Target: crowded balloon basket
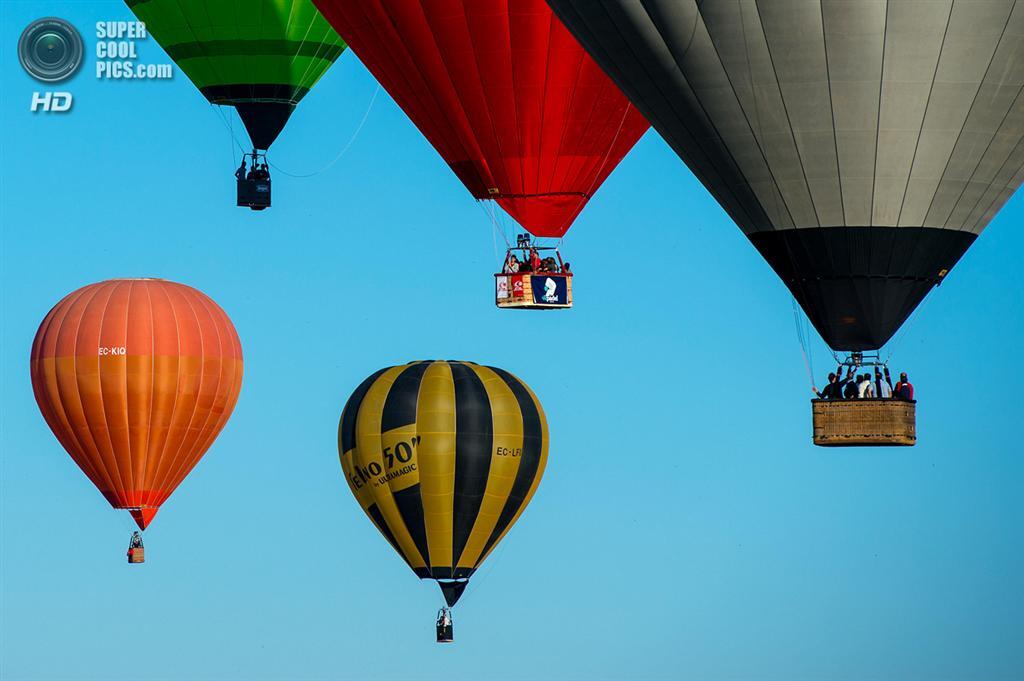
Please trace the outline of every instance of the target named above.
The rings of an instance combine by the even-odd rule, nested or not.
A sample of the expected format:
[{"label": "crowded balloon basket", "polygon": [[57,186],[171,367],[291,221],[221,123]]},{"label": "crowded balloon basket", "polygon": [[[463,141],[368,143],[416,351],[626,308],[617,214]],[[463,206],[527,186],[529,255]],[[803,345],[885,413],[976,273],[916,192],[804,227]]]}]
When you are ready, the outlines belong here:
[{"label": "crowded balloon basket", "polygon": [[508,246],[501,272],[495,274],[495,302],[498,308],[537,310],[571,308],[573,304],[572,287],[573,275],[569,262],[564,262],[557,247],[536,245],[528,235],[519,235],[515,246]]},{"label": "crowded balloon basket", "polygon": [[[913,388],[904,372],[894,386],[888,368],[876,355],[866,356],[861,352],[853,352],[829,377],[828,385],[820,392],[815,389],[816,399],[812,400],[813,441],[815,445],[827,447],[858,446],[912,446],[916,444],[916,402],[913,398]],[[873,369],[860,371],[866,367]]]}]

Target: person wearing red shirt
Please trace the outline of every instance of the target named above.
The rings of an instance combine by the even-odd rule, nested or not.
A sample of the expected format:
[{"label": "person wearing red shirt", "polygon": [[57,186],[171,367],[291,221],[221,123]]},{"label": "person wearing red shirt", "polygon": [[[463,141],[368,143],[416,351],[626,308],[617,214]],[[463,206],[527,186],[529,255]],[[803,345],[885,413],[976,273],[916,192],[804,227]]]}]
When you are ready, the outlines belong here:
[{"label": "person wearing red shirt", "polygon": [[894,396],[905,401],[914,401],[914,387],[908,380],[907,373],[903,372],[900,375],[900,379],[894,389]]},{"label": "person wearing red shirt", "polygon": [[534,272],[539,272],[540,270],[541,261],[538,252],[536,248],[530,248],[529,259],[531,270]]}]

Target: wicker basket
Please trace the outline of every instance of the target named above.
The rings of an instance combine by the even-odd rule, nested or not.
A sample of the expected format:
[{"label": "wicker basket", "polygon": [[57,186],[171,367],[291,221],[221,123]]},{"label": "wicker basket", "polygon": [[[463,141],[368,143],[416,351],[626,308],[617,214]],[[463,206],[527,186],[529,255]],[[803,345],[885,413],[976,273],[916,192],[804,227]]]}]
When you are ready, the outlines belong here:
[{"label": "wicker basket", "polygon": [[144,548],[140,547],[128,549],[128,564],[139,564],[145,562],[144,555]]},{"label": "wicker basket", "polygon": [[813,434],[814,444],[820,446],[913,446],[916,442],[916,402],[893,399],[868,399],[842,400],[812,400]]}]

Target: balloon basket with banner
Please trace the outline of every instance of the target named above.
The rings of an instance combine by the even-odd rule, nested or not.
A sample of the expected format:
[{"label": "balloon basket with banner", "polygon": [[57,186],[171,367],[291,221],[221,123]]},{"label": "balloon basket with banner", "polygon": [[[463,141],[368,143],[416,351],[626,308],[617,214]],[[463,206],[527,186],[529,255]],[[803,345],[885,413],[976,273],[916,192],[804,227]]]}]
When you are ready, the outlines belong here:
[{"label": "balloon basket with banner", "polygon": [[511,275],[496,274],[496,306],[500,308],[534,310],[557,309],[567,309],[572,307],[572,276],[543,273],[539,274]]},{"label": "balloon basket with banner", "polygon": [[828,447],[847,446],[913,446],[916,442],[916,402],[892,398],[866,398],[862,399],[828,400],[812,399],[813,440],[815,445]]},{"label": "balloon basket with banner", "polygon": [[[569,263],[563,261],[557,247],[535,245],[528,234],[518,235],[516,246],[507,249],[502,272],[495,275],[495,303],[498,308],[538,310],[571,308],[573,304],[572,291],[573,276]],[[541,256],[548,253],[552,255]]]}]

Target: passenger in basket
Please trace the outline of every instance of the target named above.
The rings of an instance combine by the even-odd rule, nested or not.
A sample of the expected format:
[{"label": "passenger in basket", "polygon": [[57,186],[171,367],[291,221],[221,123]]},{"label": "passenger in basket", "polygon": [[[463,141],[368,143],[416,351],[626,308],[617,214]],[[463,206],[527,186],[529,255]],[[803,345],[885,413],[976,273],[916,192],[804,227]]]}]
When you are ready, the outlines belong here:
[{"label": "passenger in basket", "polygon": [[869,374],[865,373],[860,376],[860,380],[858,383],[858,398],[862,399],[875,397],[875,390]]},{"label": "passenger in basket", "polygon": [[889,373],[888,367],[884,367],[884,377],[878,367],[875,367],[874,374],[874,380],[877,397],[889,399],[893,396],[893,390]]},{"label": "passenger in basket", "polygon": [[517,257],[514,253],[510,253],[505,265],[504,273],[509,274],[513,274],[519,272],[520,266],[520,262]]},{"label": "passenger in basket", "polygon": [[846,382],[840,380],[842,366],[837,369],[838,373],[828,373],[828,382],[821,392],[817,391],[816,387],[812,385],[812,391],[816,394],[819,399],[827,400],[832,399],[842,399],[842,385]]},{"label": "passenger in basket", "polygon": [[857,380],[853,379],[852,367],[848,374],[848,378],[843,388],[843,399],[854,399],[858,397],[858,384],[859,376]]},{"label": "passenger in basket", "polygon": [[541,262],[538,251],[535,247],[530,249],[529,259],[530,267],[531,271],[536,272],[540,271]]},{"label": "passenger in basket", "polygon": [[900,375],[900,379],[894,389],[895,397],[906,401],[914,401],[914,387],[908,380],[906,372],[902,372]]},{"label": "passenger in basket", "polygon": [[835,373],[829,373],[828,378],[828,383],[821,392],[817,391],[816,387],[812,387],[812,391],[821,399],[827,399],[838,400],[845,399],[844,390],[849,390],[852,385],[852,369],[848,370],[845,378],[843,378],[842,365],[839,365]]},{"label": "passenger in basket", "polygon": [[247,169],[247,164],[245,159],[243,157],[240,167],[236,171],[235,175],[238,181],[242,181],[246,179]]},{"label": "passenger in basket", "polygon": [[573,274],[570,268],[570,264],[567,260],[563,265],[562,269],[562,273],[568,276],[572,276]]}]

